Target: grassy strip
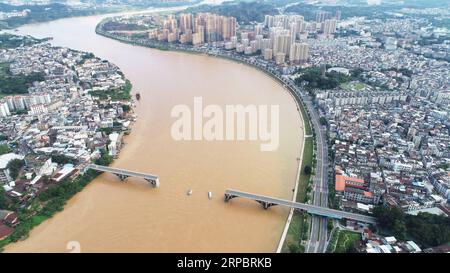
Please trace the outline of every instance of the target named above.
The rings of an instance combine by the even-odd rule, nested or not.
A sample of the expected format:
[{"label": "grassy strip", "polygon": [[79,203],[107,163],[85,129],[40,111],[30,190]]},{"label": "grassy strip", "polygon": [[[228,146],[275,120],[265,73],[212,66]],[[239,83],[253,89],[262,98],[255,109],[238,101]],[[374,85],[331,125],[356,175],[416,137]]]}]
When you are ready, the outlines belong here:
[{"label": "grassy strip", "polygon": [[339,229],[334,233],[332,239],[331,237],[330,243],[328,247],[327,252],[332,253],[348,253],[352,251],[353,247],[353,246],[357,241],[361,240],[361,234],[359,233],[346,230],[341,230]]},{"label": "grassy strip", "polygon": [[328,218],[327,221],[327,234],[329,237],[334,227],[333,220],[333,219]]},{"label": "grassy strip", "polygon": [[[309,229],[309,218],[307,213],[298,211],[295,211],[292,218],[285,240],[283,245],[282,252],[304,252],[304,247],[301,243],[301,241],[306,241],[308,237]],[[313,138],[306,138],[304,145],[303,157],[301,167],[301,173],[298,181],[299,185],[297,194],[296,201],[303,203],[308,201],[308,193],[312,190],[310,180],[311,174],[305,174],[303,170],[306,165],[312,166],[313,156]]]},{"label": "grassy strip", "polygon": [[[305,118],[304,118],[305,134],[307,135],[311,135],[312,133],[311,125],[309,121],[309,119]],[[302,107],[301,105],[300,109],[303,117],[308,117],[310,116],[306,113],[306,112],[303,105]]]}]

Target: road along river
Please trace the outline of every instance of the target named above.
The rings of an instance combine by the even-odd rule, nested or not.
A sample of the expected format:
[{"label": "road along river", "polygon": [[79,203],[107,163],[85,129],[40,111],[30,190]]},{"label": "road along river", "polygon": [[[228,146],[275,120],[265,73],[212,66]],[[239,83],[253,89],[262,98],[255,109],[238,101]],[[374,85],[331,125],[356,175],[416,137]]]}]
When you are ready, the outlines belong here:
[{"label": "road along river", "polygon": [[[116,64],[133,84],[133,92],[141,92],[141,100],[137,102],[136,112],[138,117],[131,134],[125,138],[125,145],[113,166],[160,175],[161,188],[153,189],[144,180],[129,178],[123,184],[114,175],[103,174],[68,202],[64,210],[34,229],[28,239],[8,246],[6,252],[67,252],[67,244],[72,241],[78,242],[83,252],[272,252],[276,250],[288,213],[288,209],[275,206],[264,212],[258,203],[237,198],[228,203],[223,202],[224,189],[230,188],[292,200],[292,190],[295,186],[300,151],[303,140],[302,122],[293,99],[281,85],[262,72],[248,66],[227,60],[200,55],[163,51],[124,44],[95,34],[95,27],[105,15],[97,16],[71,18],[21,27],[17,33],[39,37],[53,37],[52,44],[90,52]],[[202,97],[204,105],[215,104],[225,109],[225,105],[280,105],[280,143],[277,151],[260,151],[260,141],[175,141],[171,135],[171,127],[175,120],[171,115],[172,108],[180,103],[193,107],[195,97]],[[212,200],[208,199],[207,191],[212,191]],[[187,189],[192,189],[192,196],[186,195]]]}]

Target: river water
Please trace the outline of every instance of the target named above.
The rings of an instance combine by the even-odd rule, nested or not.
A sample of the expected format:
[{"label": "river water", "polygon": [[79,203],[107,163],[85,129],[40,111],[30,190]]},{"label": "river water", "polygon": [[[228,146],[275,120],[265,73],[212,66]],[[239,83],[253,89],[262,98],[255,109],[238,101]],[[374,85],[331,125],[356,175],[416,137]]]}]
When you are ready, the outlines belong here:
[{"label": "river water", "polygon": [[[276,250],[288,213],[288,209],[276,206],[264,211],[257,202],[237,198],[228,203],[223,202],[224,189],[230,188],[287,199],[292,199],[298,165],[297,159],[303,139],[302,122],[293,99],[283,87],[262,72],[250,67],[230,61],[201,55],[162,51],[128,45],[96,35],[95,26],[105,15],[64,19],[21,27],[17,33],[40,37],[53,37],[52,44],[90,52],[116,64],[133,84],[133,92],[141,92],[141,98],[135,110],[138,117],[131,134],[125,138],[125,145],[113,166],[160,175],[160,188],[154,190],[144,180],[129,178],[123,184],[112,174],[103,174],[68,202],[64,210],[34,229],[27,240],[7,246],[6,252],[68,252],[67,246],[70,241],[78,242],[83,252],[272,252]],[[174,120],[170,115],[172,108],[178,104],[192,105],[195,96],[203,97],[203,104],[216,104],[223,107],[228,104],[280,105],[280,146],[275,152],[261,152],[259,141],[174,141],[169,132]],[[208,200],[207,191],[212,191],[212,199]],[[188,189],[194,190],[190,197],[186,193]]]}]

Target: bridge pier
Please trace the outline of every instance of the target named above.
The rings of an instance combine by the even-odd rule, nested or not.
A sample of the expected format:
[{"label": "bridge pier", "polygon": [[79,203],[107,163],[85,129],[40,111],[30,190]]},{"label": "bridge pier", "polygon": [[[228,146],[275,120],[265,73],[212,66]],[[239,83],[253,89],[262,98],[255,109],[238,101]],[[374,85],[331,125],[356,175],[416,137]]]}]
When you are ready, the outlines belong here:
[{"label": "bridge pier", "polygon": [[159,187],[159,179],[148,179],[146,178],[144,179],[148,182],[155,188]]},{"label": "bridge pier", "polygon": [[269,207],[277,205],[278,204],[263,201],[255,200],[262,205],[264,209],[268,209]]},{"label": "bridge pier", "polygon": [[254,194],[230,189],[225,190],[225,202],[226,202],[233,198],[240,197],[256,201],[266,210],[272,206],[277,205],[285,206],[293,209],[305,211],[310,214],[328,218],[337,219],[349,219],[360,222],[372,224],[376,224],[376,218],[370,216],[347,212],[333,209],[326,207],[317,206],[313,205],[300,203],[287,200],[280,199],[267,196]]},{"label": "bridge pier", "polygon": [[127,178],[129,177],[129,176],[121,174],[116,174],[116,176],[118,176],[121,181],[123,181]]},{"label": "bridge pier", "polygon": [[159,178],[158,176],[146,173],[137,172],[131,171],[124,169],[115,168],[111,167],[98,165],[94,164],[90,164],[85,168],[96,170],[96,171],[107,172],[114,174],[121,180],[119,181],[123,181],[129,177],[136,177],[145,179],[148,182],[155,188],[159,187]]},{"label": "bridge pier", "polygon": [[225,193],[224,197],[224,201],[227,202],[232,199],[236,197],[237,197],[237,196]]}]

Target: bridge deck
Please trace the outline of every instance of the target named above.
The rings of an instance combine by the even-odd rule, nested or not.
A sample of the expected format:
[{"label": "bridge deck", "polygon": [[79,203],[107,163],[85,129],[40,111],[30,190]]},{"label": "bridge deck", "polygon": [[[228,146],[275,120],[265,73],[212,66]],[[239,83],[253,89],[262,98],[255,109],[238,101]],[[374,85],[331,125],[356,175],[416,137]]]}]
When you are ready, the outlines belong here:
[{"label": "bridge deck", "polygon": [[295,202],[266,196],[249,193],[230,189],[227,189],[224,193],[232,196],[241,197],[258,201],[280,205],[302,210],[314,215],[316,215],[338,219],[349,219],[367,223],[375,224],[376,220],[374,217],[353,213],[313,205]]},{"label": "bridge deck", "polygon": [[109,167],[93,164],[90,164],[86,167],[88,168],[100,171],[113,173],[115,174],[128,176],[139,177],[146,179],[153,180],[158,180],[158,176],[151,174],[138,172],[121,169],[117,168]]}]

